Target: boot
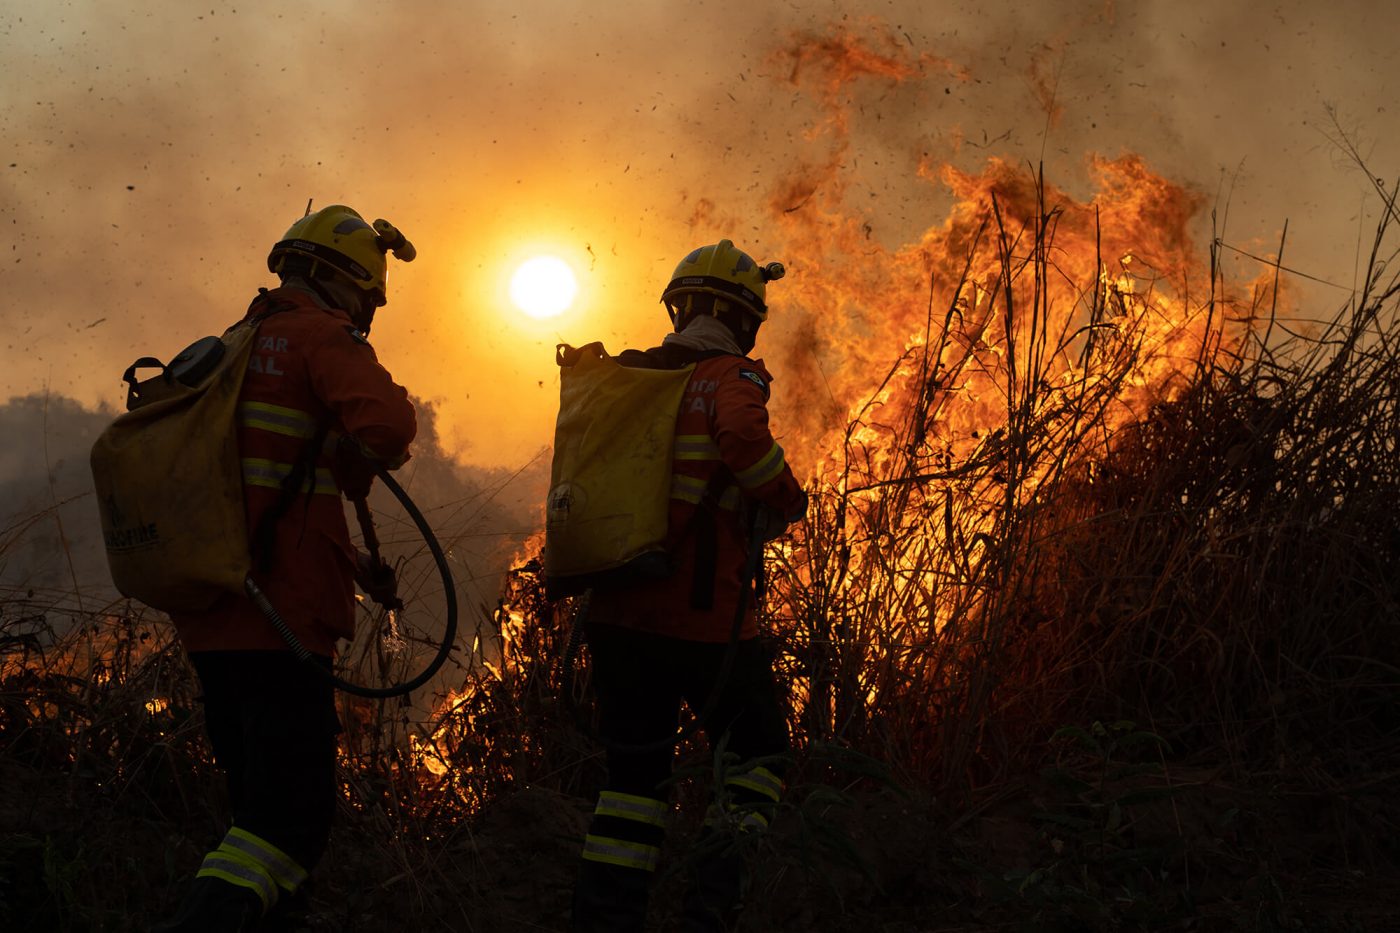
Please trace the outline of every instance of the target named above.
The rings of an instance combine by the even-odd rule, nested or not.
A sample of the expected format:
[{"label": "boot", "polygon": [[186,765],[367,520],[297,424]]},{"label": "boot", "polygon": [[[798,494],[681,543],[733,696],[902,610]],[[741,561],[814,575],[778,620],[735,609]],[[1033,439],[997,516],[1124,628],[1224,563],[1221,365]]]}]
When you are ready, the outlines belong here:
[{"label": "boot", "polygon": [[212,877],[198,877],[193,880],[173,918],[153,926],[152,933],[248,933],[259,925],[263,912],[262,902],[253,891]]},{"label": "boot", "polygon": [[304,884],[294,892],[290,893],[283,891],[276,902],[263,919],[262,923],[257,929],[257,933],[301,933],[310,929],[309,920],[311,912],[308,884]]},{"label": "boot", "polygon": [[571,929],[574,933],[643,933],[652,872],[582,859],[574,893]]},{"label": "boot", "polygon": [[680,933],[724,933],[735,928],[743,905],[742,901],[748,880],[747,866],[742,847],[732,838],[707,830],[699,836],[693,856],[693,866],[688,873],[690,882],[684,898],[678,929]]}]

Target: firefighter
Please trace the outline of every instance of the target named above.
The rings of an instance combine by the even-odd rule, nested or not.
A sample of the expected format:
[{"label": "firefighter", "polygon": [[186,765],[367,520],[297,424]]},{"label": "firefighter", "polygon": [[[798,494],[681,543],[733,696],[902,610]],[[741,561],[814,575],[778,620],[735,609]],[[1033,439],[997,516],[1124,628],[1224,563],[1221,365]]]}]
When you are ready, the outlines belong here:
[{"label": "firefighter", "polygon": [[[749,359],[760,326],[767,318],[766,283],[783,275],[780,263],[760,266],[726,239],[694,250],[680,262],[662,296],[674,327],[657,348],[624,351],[617,360],[627,366],[678,368],[695,363],[676,421],[667,545],[676,572],[664,580],[593,590],[586,635],[593,664],[600,732],[607,743],[607,778],[586,835],[574,895],[573,930],[617,933],[642,930],[669,807],[665,785],[671,773],[674,735],[682,699],[694,710],[712,709],[702,726],[712,749],[723,748],[734,755],[723,769],[724,785],[693,853],[681,928],[688,933],[729,929],[738,913],[746,877],[742,848],[723,827],[752,831],[766,827],[782,791],[781,766],[773,762],[788,750],[786,721],[767,656],[759,643],[752,591],[744,569],[750,547],[776,535],[805,513],[807,498],[770,431],[766,406],[772,379],[761,362]],[[743,622],[726,677],[722,670],[741,605]]]},{"label": "firefighter", "polygon": [[[351,542],[340,497],[366,495],[376,466],[402,466],[416,431],[415,408],[366,341],[376,310],[385,303],[386,251],[411,260],[414,248],[386,221],[371,226],[349,207],[334,205],[302,217],[273,247],[267,260],[281,287],[260,290],[246,314],[262,320],[239,400],[237,436],[254,579],[319,665],[329,671],[337,639],[353,637],[355,582],[383,604],[393,599],[394,579],[387,566],[370,567]],[[171,614],[200,683],[206,726],[216,762],[226,776],[233,824],[218,846],[206,855],[173,918],[155,928],[166,933],[250,930],[305,900],[303,886],[326,846],[336,803],[335,760],[339,725],[330,680],[297,657],[249,600],[228,594],[204,612]]]}]

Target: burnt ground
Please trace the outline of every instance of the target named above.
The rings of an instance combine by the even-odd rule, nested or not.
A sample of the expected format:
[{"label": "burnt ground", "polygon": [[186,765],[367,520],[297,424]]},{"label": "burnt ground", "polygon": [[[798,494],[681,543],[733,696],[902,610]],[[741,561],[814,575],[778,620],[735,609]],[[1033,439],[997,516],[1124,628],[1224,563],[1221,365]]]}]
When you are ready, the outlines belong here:
[{"label": "burnt ground", "polygon": [[[1000,787],[957,809],[874,781],[837,788],[799,787],[753,855],[757,866],[741,930],[841,933],[927,933],[961,931],[1315,931],[1319,933],[1400,930],[1400,848],[1395,831],[1400,809],[1396,774],[1365,775],[1345,785],[1309,786],[1271,774],[1228,779],[1217,769],[1197,765],[1097,782],[1055,772]],[[504,796],[470,824],[455,824],[426,842],[394,836],[388,813],[344,813],[316,878],[303,928],[314,931],[565,931],[575,859],[592,802],[541,788],[527,788]],[[211,811],[205,838],[160,818],[133,784],[112,800],[74,774],[40,770],[0,760],[0,929],[140,931],[168,910],[172,895],[217,833],[217,815]],[[699,789],[682,787],[678,796],[692,805],[678,812],[652,902],[652,927],[669,930],[678,904]]]},{"label": "burnt ground", "polygon": [[[741,930],[924,933],[962,931],[1196,930],[1201,931],[1400,931],[1400,881],[1393,830],[1400,808],[1393,776],[1343,793],[1316,793],[1280,786],[1230,786],[1206,769],[1176,775],[1178,786],[1166,795],[1158,782],[1096,789],[1089,795],[1112,801],[1100,808],[1046,779],[1005,788],[958,815],[911,795],[867,788],[825,796],[784,813],[756,855],[755,881]],[[460,882],[479,898],[462,929],[522,931],[566,929],[570,875],[589,809],[585,801],[528,789],[501,803],[469,838],[456,839],[443,853],[461,868]],[[657,930],[667,930],[680,896],[687,840],[695,829],[682,816],[654,894],[651,917]]]}]

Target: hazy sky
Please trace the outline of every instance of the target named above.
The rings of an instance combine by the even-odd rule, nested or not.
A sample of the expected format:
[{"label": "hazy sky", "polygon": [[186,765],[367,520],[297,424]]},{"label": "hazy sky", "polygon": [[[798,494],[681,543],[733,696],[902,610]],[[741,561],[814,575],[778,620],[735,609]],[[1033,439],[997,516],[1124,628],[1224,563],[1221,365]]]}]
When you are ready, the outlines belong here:
[{"label": "hazy sky", "polygon": [[[1348,287],[1379,199],[1334,144],[1329,104],[1383,179],[1400,176],[1396,10],[1373,0],[1109,2],[651,2],[213,2],[0,0],[0,313],[5,394],[50,390],[90,405],[121,402],[120,371],[138,355],[166,356],[238,319],[257,286],[271,284],[265,253],[307,205],[341,202],[398,224],[420,248],[413,265],[390,263],[390,300],[372,335],[384,363],[417,394],[438,402],[446,442],[465,462],[517,466],[549,442],[556,394],[552,344],[603,338],[612,348],[657,343],[666,323],[657,299],[676,261],[693,247],[727,235],[762,261],[784,258],[795,275],[818,276],[859,256],[778,255],[774,195],[814,164],[837,159],[845,212],[868,225],[871,243],[893,250],[943,221],[951,202],[929,167],[945,163],[976,171],[990,155],[1045,168],[1062,188],[1083,195],[1089,155],[1140,152],[1157,172],[1199,191],[1206,205],[1197,228],[1205,255],[1211,208],[1229,215],[1225,239],[1253,252],[1271,251],[1289,221],[1285,264]],[[543,250],[573,263],[582,288],[575,310],[540,325],[511,310],[503,286],[516,262]],[[854,37],[884,65],[854,68],[833,64],[833,48]],[[766,342],[784,341],[783,283],[775,284]],[[1309,300],[1342,303],[1344,290],[1316,288]],[[817,324],[841,309],[806,307]]]}]

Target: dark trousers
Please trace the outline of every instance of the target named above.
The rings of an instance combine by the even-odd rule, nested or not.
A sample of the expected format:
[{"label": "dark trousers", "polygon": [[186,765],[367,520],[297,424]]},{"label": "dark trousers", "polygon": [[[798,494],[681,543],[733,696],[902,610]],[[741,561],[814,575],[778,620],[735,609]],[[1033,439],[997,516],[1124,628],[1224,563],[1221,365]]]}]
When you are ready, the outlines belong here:
[{"label": "dark trousers", "polygon": [[684,641],[591,622],[587,632],[603,741],[607,742],[608,789],[654,797],[670,775],[675,748],[670,745],[648,751],[637,751],[624,747],[655,743],[676,733],[682,699],[695,714],[708,707],[717,687],[721,689],[703,730],[713,749],[727,733],[726,750],[742,761],[785,753],[789,747],[786,723],[766,653],[757,638],[739,642],[725,683],[718,682],[728,644]]},{"label": "dark trousers", "polygon": [[[337,798],[335,772],[338,724],[332,684],[288,651],[249,651],[196,652],[189,655],[201,683],[206,726],[216,761],[226,775],[234,825],[269,841],[308,871],[320,860],[328,840]],[[318,658],[322,665],[329,668],[330,659]]]},{"label": "dark trousers", "polygon": [[[711,747],[738,756],[732,771],[741,775],[746,762],[784,754],[789,747],[785,718],[765,651],[757,639],[739,642],[728,674],[720,681],[727,644],[690,642],[589,622],[588,634],[601,736],[607,746],[608,779],[589,830],[575,894],[573,923],[575,931],[633,931],[643,929],[651,870],[640,867],[635,854],[658,851],[664,831],[645,802],[628,798],[665,799],[675,748],[666,740],[676,733],[682,700],[695,712],[710,710],[702,727]],[[727,929],[726,913],[736,907],[743,878],[733,854],[712,846],[709,858],[701,858],[693,888],[706,896],[686,909],[705,919],[693,926],[684,920],[684,929]],[[737,804],[771,804],[777,797],[751,793],[737,782],[727,789]],[[768,777],[775,782],[781,766],[767,760]],[[617,862],[607,862],[610,852],[622,853]],[[654,744],[660,748],[635,748]]]}]

